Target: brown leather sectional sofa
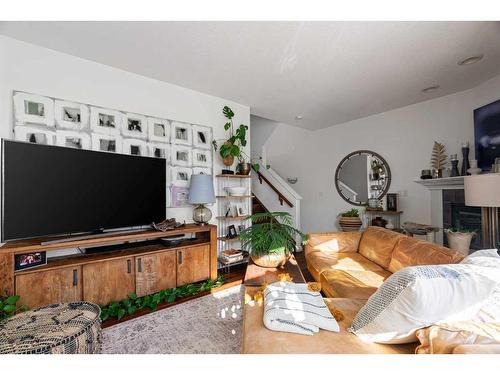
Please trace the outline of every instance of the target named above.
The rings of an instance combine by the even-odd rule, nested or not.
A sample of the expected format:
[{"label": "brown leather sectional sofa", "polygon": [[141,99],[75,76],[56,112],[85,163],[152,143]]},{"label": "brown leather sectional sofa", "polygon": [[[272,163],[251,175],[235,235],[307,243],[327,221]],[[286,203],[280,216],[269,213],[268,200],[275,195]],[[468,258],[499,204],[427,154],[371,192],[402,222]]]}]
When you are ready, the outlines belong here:
[{"label": "brown leather sectional sofa", "polygon": [[369,227],[365,232],[309,233],[309,241],[305,249],[305,253],[308,269],[316,280],[321,283],[323,291],[327,297],[324,302],[343,312],[344,318],[339,324],[341,330],[338,334],[322,330],[313,336],[307,336],[267,330],[263,324],[263,307],[245,305],[242,349],[242,353],[262,353],[363,354],[367,353],[384,354],[414,353],[417,343],[401,345],[388,345],[372,343],[365,343],[347,331],[357,313],[366,301],[391,274],[404,267],[416,265],[457,263],[464,257],[459,253],[444,247],[377,227]]}]

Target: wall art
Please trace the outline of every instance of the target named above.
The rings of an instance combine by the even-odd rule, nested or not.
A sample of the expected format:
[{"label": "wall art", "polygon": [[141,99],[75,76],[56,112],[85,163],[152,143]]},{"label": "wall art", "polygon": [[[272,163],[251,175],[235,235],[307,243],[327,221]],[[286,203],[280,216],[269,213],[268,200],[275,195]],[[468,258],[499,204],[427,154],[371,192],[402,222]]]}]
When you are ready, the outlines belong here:
[{"label": "wall art", "polygon": [[170,190],[171,192],[170,203],[170,207],[185,207],[190,206],[189,201],[189,188],[187,187],[175,186],[171,186]]},{"label": "wall art", "polygon": [[148,137],[149,141],[170,143],[170,122],[167,120],[156,118],[148,117]]},{"label": "wall art", "polygon": [[57,127],[63,129],[75,130],[80,131],[88,129],[89,119],[89,109],[86,105],[78,103],[71,102],[60,100],[55,100],[54,105],[54,110],[55,122]]},{"label": "wall art", "polygon": [[190,147],[184,146],[174,145],[172,147],[171,164],[177,166],[187,167],[191,167],[192,165],[192,151]]},{"label": "wall art", "polygon": [[149,156],[152,157],[162,158],[167,160],[167,164],[170,160],[170,146],[169,144],[161,143],[149,143]]},{"label": "wall art", "polygon": [[149,151],[147,142],[146,142],[142,140],[130,138],[126,138],[122,140],[122,152],[126,154],[138,156],[149,156]]},{"label": "wall art", "polygon": [[87,150],[91,149],[91,139],[89,134],[81,132],[66,130],[56,130],[56,144],[59,146],[81,149],[85,149]]},{"label": "wall art", "polygon": [[146,117],[138,114],[129,113],[125,113],[123,117],[122,126],[122,135],[125,137],[132,137],[137,138],[146,139],[148,135],[148,122]]},{"label": "wall art", "polygon": [[122,137],[118,135],[114,135],[98,134],[95,133],[91,135],[92,143],[92,150],[99,151],[113,152],[120,153],[122,152]]},{"label": "wall art", "polygon": [[193,137],[193,146],[197,148],[206,149],[211,149],[212,145],[212,128],[196,125],[192,125]]},{"label": "wall art", "polygon": [[192,145],[192,132],[191,125],[185,123],[177,122],[171,122],[171,143],[179,145]]},{"label": "wall art", "polygon": [[211,150],[192,149],[192,165],[197,167],[201,167],[210,168],[212,165],[212,159]]},{"label": "wall art", "polygon": [[103,108],[95,107],[90,107],[90,127],[92,131],[100,134],[111,135],[119,135],[123,119],[123,114],[117,111]]},{"label": "wall art", "polygon": [[177,186],[189,187],[189,182],[192,174],[192,170],[191,168],[181,167],[170,167],[171,175],[171,181],[172,185]]},{"label": "wall art", "polygon": [[193,174],[201,174],[212,175],[212,168],[194,167],[193,170]]},{"label": "wall art", "polygon": [[51,145],[55,145],[55,139],[56,133],[50,130],[33,127],[27,126],[16,126],[14,130],[15,138],[16,140],[21,141],[39,144]]},{"label": "wall art", "polygon": [[15,117],[16,124],[36,124],[50,127],[54,127],[54,100],[48,97],[20,92],[15,92],[13,97]]}]

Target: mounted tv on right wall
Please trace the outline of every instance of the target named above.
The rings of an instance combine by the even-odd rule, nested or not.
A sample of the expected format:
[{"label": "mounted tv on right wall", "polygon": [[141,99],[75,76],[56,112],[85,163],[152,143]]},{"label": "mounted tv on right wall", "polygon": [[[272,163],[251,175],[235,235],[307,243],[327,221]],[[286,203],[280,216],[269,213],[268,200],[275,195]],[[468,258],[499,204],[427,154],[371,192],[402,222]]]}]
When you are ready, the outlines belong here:
[{"label": "mounted tv on right wall", "polygon": [[474,110],[474,122],[475,144],[475,156],[478,162],[478,167],[485,171],[490,171],[495,162],[495,158],[500,158],[500,100],[494,102]]}]

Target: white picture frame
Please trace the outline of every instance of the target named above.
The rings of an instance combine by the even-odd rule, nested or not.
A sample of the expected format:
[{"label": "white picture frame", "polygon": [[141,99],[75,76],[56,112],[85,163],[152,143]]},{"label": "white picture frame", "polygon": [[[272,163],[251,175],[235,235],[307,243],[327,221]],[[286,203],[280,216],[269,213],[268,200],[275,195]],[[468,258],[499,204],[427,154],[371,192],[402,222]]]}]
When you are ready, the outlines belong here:
[{"label": "white picture frame", "polygon": [[122,153],[130,155],[139,156],[149,156],[148,142],[139,139],[127,138],[122,140]]},{"label": "white picture frame", "polygon": [[48,97],[32,94],[20,92],[15,92],[13,96],[14,106],[15,124],[25,124],[23,125],[34,124],[50,127],[54,127],[54,100]]},{"label": "white picture frame", "polygon": [[170,168],[171,174],[171,184],[175,186],[182,187],[188,187],[189,185],[191,176],[193,171],[192,168],[182,167],[172,167]]},{"label": "white picture frame", "polygon": [[139,114],[131,113],[126,113],[123,115],[122,128],[122,135],[125,137],[130,137],[142,139],[147,139],[148,135],[148,122],[147,117]]},{"label": "white picture frame", "polygon": [[123,120],[123,113],[114,110],[91,106],[90,109],[90,127],[91,131],[100,134],[111,136],[119,136]]},{"label": "white picture frame", "polygon": [[186,123],[178,122],[171,122],[171,143],[178,145],[192,145],[192,132],[191,125]]},{"label": "white picture frame", "polygon": [[169,144],[163,143],[151,143],[151,141],[148,145],[149,149],[149,155],[150,157],[163,158],[167,160],[168,163],[170,159],[171,147]]},{"label": "white picture frame", "polygon": [[212,145],[212,128],[198,125],[192,125],[193,141],[193,147],[203,149],[211,149]]},{"label": "white picture frame", "polygon": [[244,204],[243,204],[239,202],[235,204],[236,210],[237,217],[238,216],[247,216],[248,214],[248,212]]},{"label": "white picture frame", "polygon": [[89,123],[89,110],[88,106],[84,104],[55,99],[54,104],[54,112],[56,127],[61,129],[65,129],[78,131],[87,130]]},{"label": "white picture frame", "polygon": [[201,174],[212,175],[213,173],[211,168],[195,167],[193,167],[193,174]]},{"label": "white picture frame", "polygon": [[80,132],[68,130],[56,130],[56,145],[60,146],[79,149],[83,149],[87,150],[91,149],[91,136],[87,133]]},{"label": "white picture frame", "polygon": [[54,131],[42,128],[26,126],[19,125],[14,127],[14,136],[15,140],[39,144],[51,145],[55,145],[55,140],[56,134]]},{"label": "white picture frame", "polygon": [[192,149],[189,147],[177,145],[173,145],[172,147],[171,158],[171,164],[175,166],[187,167],[191,167],[192,165]]},{"label": "white picture frame", "polygon": [[154,142],[159,142],[170,143],[171,139],[170,140],[171,134],[171,128],[170,121],[168,120],[150,117],[148,117],[148,140]]},{"label": "white picture frame", "polygon": [[[92,150],[97,151],[107,152],[122,153],[122,137],[118,135],[109,135],[105,134],[93,133],[91,136],[92,146]],[[110,142],[114,142],[114,150],[106,149],[106,145],[104,144],[106,141]]]},{"label": "white picture frame", "polygon": [[211,150],[201,149],[192,149],[192,165],[198,167],[200,167],[211,168],[212,164],[212,155]]}]

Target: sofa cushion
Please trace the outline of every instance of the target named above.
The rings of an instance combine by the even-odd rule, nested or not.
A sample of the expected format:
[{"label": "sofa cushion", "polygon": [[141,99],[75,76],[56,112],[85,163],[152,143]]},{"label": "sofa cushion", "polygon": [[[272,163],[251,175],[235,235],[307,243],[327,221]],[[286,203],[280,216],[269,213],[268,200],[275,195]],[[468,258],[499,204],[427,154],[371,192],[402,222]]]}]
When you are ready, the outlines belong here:
[{"label": "sofa cushion", "polygon": [[441,321],[468,320],[474,316],[491,294],[496,286],[494,281],[482,275],[482,267],[473,265],[459,264],[448,264],[407,267],[391,275],[369,299],[367,303],[359,312],[353,321],[351,331],[364,341],[395,344],[408,343],[416,340],[415,333],[418,329],[429,326]]},{"label": "sofa cushion", "polygon": [[398,240],[405,235],[379,227],[369,226],[363,234],[359,246],[359,253],[384,268],[387,269],[391,260],[391,256]]},{"label": "sofa cushion", "polygon": [[[252,302],[244,306],[243,332],[242,339],[242,353],[253,354],[328,354],[362,354],[366,353],[381,354],[397,354],[402,353],[409,354],[414,352],[416,345],[384,345],[372,343],[365,343],[347,331],[355,315],[364,304],[365,300],[338,298],[340,299],[325,299],[326,304],[334,307],[343,313],[344,319],[339,321],[340,331],[339,333],[322,330],[312,336],[300,335],[290,333],[267,330],[263,323],[263,311],[264,307]],[[248,289],[249,294],[253,292]]]},{"label": "sofa cushion", "polygon": [[353,270],[343,269],[337,269],[325,271],[321,274],[320,281],[323,293],[328,297],[357,298],[367,299],[376,291],[391,274],[391,273],[379,267],[379,269]]},{"label": "sofa cushion", "polygon": [[319,282],[321,273],[328,270],[340,269],[361,271],[366,270],[372,270],[379,271],[384,269],[379,266],[358,253],[327,253],[320,251],[309,252],[307,259],[307,263],[308,269],[313,277]]},{"label": "sofa cushion", "polygon": [[320,251],[324,253],[351,252],[357,252],[362,232],[337,232],[333,233],[314,233],[308,234],[308,241],[305,247],[305,252],[307,256],[309,252]]},{"label": "sofa cushion", "polygon": [[463,259],[463,255],[453,250],[425,241],[410,237],[403,236],[399,240],[395,247],[388,269],[390,272],[394,273],[405,267],[423,265],[448,264],[457,263]]}]

